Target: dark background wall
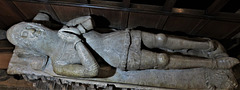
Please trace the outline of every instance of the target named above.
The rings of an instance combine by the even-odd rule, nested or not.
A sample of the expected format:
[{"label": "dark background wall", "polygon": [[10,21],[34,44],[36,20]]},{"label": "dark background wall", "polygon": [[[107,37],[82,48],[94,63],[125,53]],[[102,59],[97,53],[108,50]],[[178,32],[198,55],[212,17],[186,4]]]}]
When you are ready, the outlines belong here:
[{"label": "dark background wall", "polygon": [[[31,20],[39,11],[43,11],[48,12],[52,15],[54,19],[61,22],[65,22],[73,18],[86,15],[93,15],[97,17],[102,17],[109,21],[109,27],[111,27],[119,29],[123,29],[127,27],[136,27],[140,26],[148,28],[154,28],[159,30],[170,31],[174,31],[181,32],[192,35],[203,36],[210,37],[218,39],[227,39],[232,37],[237,34],[240,30],[240,14],[238,13],[239,5],[235,5],[237,0],[0,0],[0,28],[6,30],[12,25],[21,21]],[[98,20],[101,22],[101,19]]]},{"label": "dark background wall", "polygon": [[[157,32],[178,32],[190,35],[208,37],[219,40],[225,47],[230,55],[236,57],[240,58],[240,6],[238,2],[240,0],[0,0],[0,29],[7,30],[11,26],[19,22],[24,21],[31,21],[36,14],[41,11],[49,13],[52,17],[54,19],[59,22],[66,22],[74,18],[81,16],[89,15],[93,16],[95,22],[97,27],[107,27],[119,29],[142,27],[147,28],[152,28],[147,30],[153,30]],[[9,50],[12,54],[13,46],[0,42],[0,52]],[[9,59],[4,60],[9,62]],[[2,42],[8,42],[6,40]],[[9,58],[12,56],[9,54]]]}]

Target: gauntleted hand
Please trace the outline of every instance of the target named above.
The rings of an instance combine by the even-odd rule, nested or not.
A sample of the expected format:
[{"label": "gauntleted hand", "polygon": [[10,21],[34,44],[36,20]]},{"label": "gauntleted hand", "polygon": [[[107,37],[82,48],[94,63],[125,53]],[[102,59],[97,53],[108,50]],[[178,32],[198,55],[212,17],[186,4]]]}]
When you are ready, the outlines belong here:
[{"label": "gauntleted hand", "polygon": [[71,27],[77,26],[77,30],[78,28],[81,33],[85,33],[85,32],[90,30],[93,29],[93,23],[91,17],[92,16],[84,16],[80,17],[73,19],[69,21],[68,21],[66,25],[70,27]]},{"label": "gauntleted hand", "polygon": [[81,40],[78,36],[84,33],[86,33],[86,31],[88,31],[92,29],[93,29],[93,23],[91,19],[91,16],[83,16],[81,17],[80,17],[73,19],[68,22],[67,22],[66,26],[62,26],[64,27],[58,31],[58,36],[65,41],[70,42],[76,43],[77,42]]},{"label": "gauntleted hand", "polygon": [[58,31],[58,36],[65,41],[68,42],[76,43],[77,42],[82,40],[77,36],[82,34],[80,32],[77,28],[72,27],[68,27],[64,26],[63,28]]}]

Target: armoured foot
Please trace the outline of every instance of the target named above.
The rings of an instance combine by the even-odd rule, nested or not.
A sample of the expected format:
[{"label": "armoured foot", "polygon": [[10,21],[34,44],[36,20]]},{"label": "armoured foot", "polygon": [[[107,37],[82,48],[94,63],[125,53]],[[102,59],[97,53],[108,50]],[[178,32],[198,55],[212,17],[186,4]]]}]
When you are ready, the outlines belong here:
[{"label": "armoured foot", "polygon": [[226,53],[224,48],[219,42],[211,40],[210,42],[209,40],[209,47],[211,47],[207,50],[203,50],[203,52],[208,54],[208,57],[213,58],[228,57],[227,53]]},{"label": "armoured foot", "polygon": [[215,64],[217,64],[213,67],[216,68],[223,69],[227,69],[231,68],[240,62],[239,61],[239,60],[235,58],[229,57],[222,57],[224,58],[220,58],[216,59]]},{"label": "armoured foot", "polygon": [[224,57],[228,57],[228,55],[225,50],[223,46],[218,42],[213,40],[209,40],[208,42],[209,48],[204,50],[187,50],[186,52],[182,52],[183,54],[197,56],[201,57],[210,58],[214,59]]},{"label": "armoured foot", "polygon": [[208,42],[208,46],[209,48],[203,51],[205,51],[209,52],[213,51],[217,49],[217,47],[213,40],[209,40]]}]

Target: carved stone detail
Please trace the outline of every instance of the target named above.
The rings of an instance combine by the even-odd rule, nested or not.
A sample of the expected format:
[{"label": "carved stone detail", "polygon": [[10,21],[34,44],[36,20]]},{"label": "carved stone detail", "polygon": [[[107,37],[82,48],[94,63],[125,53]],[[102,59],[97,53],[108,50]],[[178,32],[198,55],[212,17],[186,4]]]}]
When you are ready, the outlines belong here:
[{"label": "carved stone detail", "polygon": [[[160,87],[179,88],[187,89],[198,88],[200,89],[205,88],[213,89],[211,88],[235,88],[237,85],[230,69],[240,62],[236,59],[228,56],[221,44],[216,41],[204,38],[193,39],[191,38],[168,35],[163,33],[155,34],[138,30],[121,30],[109,33],[102,34],[92,30],[94,26],[90,16],[86,16],[72,19],[57,32],[50,29],[40,24],[23,22],[17,24],[11,27],[7,32],[7,37],[10,42],[16,46],[15,50],[9,65],[8,74],[31,74],[49,76],[89,77],[87,80],[111,81],[112,82],[134,84]],[[108,64],[117,69],[116,73],[112,77],[106,78],[90,78],[98,75],[100,69],[99,64],[91,52],[90,48],[105,60]],[[48,18],[45,14],[43,18],[40,16],[44,14],[38,14],[34,19]],[[160,53],[152,51],[153,48],[165,51]],[[147,49],[142,49],[143,45],[145,45]],[[176,52],[182,55],[175,55]]]}]

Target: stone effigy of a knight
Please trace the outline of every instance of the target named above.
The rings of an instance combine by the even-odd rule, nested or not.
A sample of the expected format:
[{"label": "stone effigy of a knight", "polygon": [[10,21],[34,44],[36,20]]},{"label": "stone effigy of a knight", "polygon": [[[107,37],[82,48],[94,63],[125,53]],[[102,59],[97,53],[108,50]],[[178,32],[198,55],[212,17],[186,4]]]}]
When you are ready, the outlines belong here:
[{"label": "stone effigy of a knight", "polygon": [[[134,84],[151,86],[175,88],[205,88],[210,86],[220,88],[233,88],[237,85],[230,69],[240,62],[236,59],[228,56],[225,52],[221,44],[216,41],[206,38],[199,38],[195,39],[183,37],[174,36],[161,33],[155,34],[138,30],[127,29],[108,33],[101,33],[94,31],[93,22],[91,16],[84,16],[73,19],[68,22],[58,31],[54,31],[38,23],[26,22],[21,22],[11,27],[7,32],[7,37],[10,42],[16,46],[13,57],[9,65],[8,73],[13,74],[22,74],[31,72],[35,74],[40,71],[47,73],[50,65],[52,72],[48,75],[88,78],[98,76],[100,66],[89,49],[90,48],[100,56],[111,66],[117,68],[116,74],[108,79],[102,79],[102,81],[107,81],[109,80],[113,82]],[[31,70],[38,70],[36,71],[20,71],[26,69],[16,65],[25,60],[32,60],[27,68],[31,68]],[[48,21],[48,15],[40,13],[33,19],[38,20],[43,20]],[[165,51],[162,53],[151,51],[154,48]],[[214,82],[220,79],[221,84]],[[149,49],[142,49],[143,45]],[[125,78],[132,78],[132,80],[128,80]],[[179,55],[174,53],[182,53]],[[208,82],[213,84],[205,84]],[[220,77],[219,79],[215,78]]]}]

